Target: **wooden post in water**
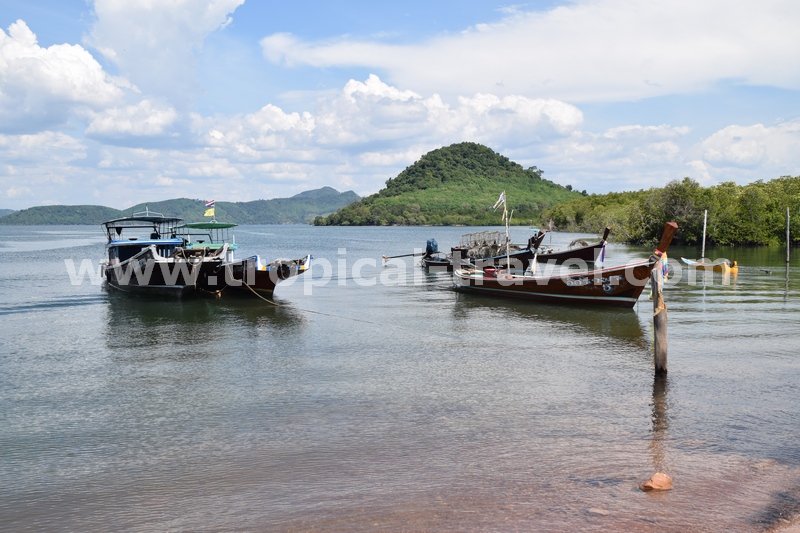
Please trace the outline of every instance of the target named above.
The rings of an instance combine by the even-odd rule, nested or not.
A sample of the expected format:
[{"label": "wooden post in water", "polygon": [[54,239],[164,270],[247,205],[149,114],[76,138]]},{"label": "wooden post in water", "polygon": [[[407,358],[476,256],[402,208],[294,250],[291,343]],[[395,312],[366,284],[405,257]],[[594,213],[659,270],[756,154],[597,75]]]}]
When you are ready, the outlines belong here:
[{"label": "wooden post in water", "polygon": [[660,259],[651,271],[650,279],[654,309],[654,352],[655,372],[656,376],[664,376],[667,372],[667,308],[663,298],[662,288],[663,284],[662,263],[665,259],[665,252],[678,229],[676,222],[669,222],[665,224],[661,239],[652,257],[656,257]]},{"label": "wooden post in water", "polygon": [[661,264],[659,263],[652,269],[650,280],[653,297],[654,313],[653,317],[654,323],[654,352],[655,372],[656,376],[664,376],[667,372],[667,308],[663,298],[662,288],[663,282],[663,277]]},{"label": "wooden post in water", "polygon": [[791,208],[787,207],[786,233],[786,262],[789,263],[790,261],[790,209]]}]

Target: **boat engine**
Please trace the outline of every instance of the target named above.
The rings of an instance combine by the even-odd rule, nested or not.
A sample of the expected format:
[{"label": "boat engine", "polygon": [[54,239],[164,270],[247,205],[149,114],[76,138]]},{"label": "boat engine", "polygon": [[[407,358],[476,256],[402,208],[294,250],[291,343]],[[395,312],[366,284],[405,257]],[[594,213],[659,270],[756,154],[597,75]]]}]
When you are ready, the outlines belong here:
[{"label": "boat engine", "polygon": [[436,239],[431,238],[433,239],[428,239],[426,245],[426,255],[430,256],[431,255],[435,253],[438,253],[438,243]]}]

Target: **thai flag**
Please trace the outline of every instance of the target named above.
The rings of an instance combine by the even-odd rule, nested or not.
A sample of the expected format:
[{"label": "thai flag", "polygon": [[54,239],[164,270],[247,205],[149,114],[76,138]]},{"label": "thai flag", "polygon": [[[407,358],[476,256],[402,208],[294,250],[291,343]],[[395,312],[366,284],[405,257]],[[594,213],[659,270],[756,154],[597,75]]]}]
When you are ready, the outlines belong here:
[{"label": "thai flag", "polygon": [[206,202],[205,207],[207,209],[214,208],[215,206],[215,200],[211,200]]}]

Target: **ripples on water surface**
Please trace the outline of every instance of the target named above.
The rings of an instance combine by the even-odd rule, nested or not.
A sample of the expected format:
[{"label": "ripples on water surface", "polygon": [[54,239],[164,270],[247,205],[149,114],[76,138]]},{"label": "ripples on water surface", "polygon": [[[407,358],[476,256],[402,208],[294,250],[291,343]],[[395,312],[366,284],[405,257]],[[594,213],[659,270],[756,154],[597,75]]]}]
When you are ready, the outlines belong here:
[{"label": "ripples on water surface", "polygon": [[[471,228],[335,228],[248,226],[237,228],[240,256],[259,252],[266,259],[314,254],[320,261],[309,279],[278,287],[275,307],[253,297],[149,301],[113,293],[88,282],[72,287],[62,259],[99,261],[103,254],[103,237],[97,228],[4,228],[0,251],[0,530],[251,531],[497,530],[754,531],[777,525],[781,516],[800,510],[800,456],[798,326],[800,268],[796,252],[787,277],[782,249],[724,251],[743,266],[735,280],[688,284],[686,277],[665,289],[669,313],[669,378],[653,382],[651,304],[645,295],[634,310],[581,308],[526,303],[454,293],[448,276],[425,274],[406,258],[404,272],[381,269],[380,256],[407,253],[433,236],[446,249]],[[657,470],[673,476],[675,489],[663,494],[643,493],[636,486]],[[645,257],[649,250],[611,244],[607,265]],[[363,278],[395,280],[394,286],[357,284],[351,268],[360,258],[372,259],[360,270]],[[333,265],[333,281],[322,287],[323,259]],[[670,257],[695,257],[697,250],[675,248]],[[577,236],[556,234],[553,245],[563,245]],[[525,241],[527,231],[516,228],[515,241]],[[338,261],[346,262],[347,276],[337,274]]]}]

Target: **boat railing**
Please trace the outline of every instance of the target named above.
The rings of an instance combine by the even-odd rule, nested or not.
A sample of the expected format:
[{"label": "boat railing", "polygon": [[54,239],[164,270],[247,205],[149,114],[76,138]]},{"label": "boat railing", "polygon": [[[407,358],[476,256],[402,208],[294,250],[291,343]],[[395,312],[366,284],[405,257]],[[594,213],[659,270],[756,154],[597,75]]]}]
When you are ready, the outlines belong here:
[{"label": "boat railing", "polygon": [[176,218],[165,217],[158,215],[154,216],[151,211],[148,217],[138,213],[132,216],[104,222],[102,226],[106,233],[109,241],[116,240],[124,240],[123,236],[123,232],[129,236],[133,233],[138,238],[160,239],[165,238],[175,238],[175,228],[182,219]]},{"label": "boat railing", "polygon": [[506,237],[504,232],[496,231],[483,231],[485,232],[480,232],[462,235],[460,243],[461,247],[472,248],[482,246],[489,246],[493,244],[505,244]]}]

